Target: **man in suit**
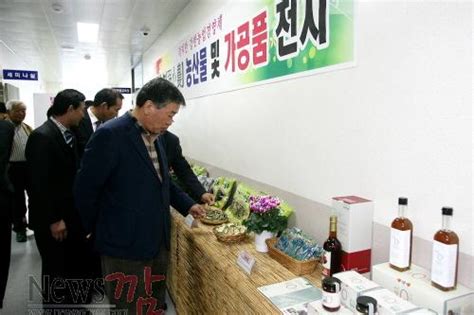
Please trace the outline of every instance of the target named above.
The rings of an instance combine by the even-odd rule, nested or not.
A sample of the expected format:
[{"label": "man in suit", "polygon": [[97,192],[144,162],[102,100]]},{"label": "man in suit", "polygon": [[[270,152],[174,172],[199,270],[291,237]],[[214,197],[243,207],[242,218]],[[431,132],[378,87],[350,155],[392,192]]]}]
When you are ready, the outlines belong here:
[{"label": "man in suit", "polygon": [[[0,256],[2,257],[0,260],[0,310],[3,306],[3,301],[8,277],[11,251],[11,227],[12,221],[11,217],[12,211],[13,187],[8,179],[7,168],[14,136],[14,127],[11,122],[2,119],[0,122]],[[6,108],[4,102],[0,106],[0,115],[6,113]]]},{"label": "man in suit", "polygon": [[35,232],[36,243],[42,262],[43,308],[48,309],[50,304],[81,304],[89,302],[74,296],[72,287],[74,282],[84,278],[83,262],[88,259],[85,247],[86,235],[83,230],[80,218],[74,206],[73,197],[73,183],[79,164],[74,137],[70,129],[79,124],[84,115],[84,95],[76,90],[66,89],[57,94],[49,111],[50,116],[48,120],[32,132],[26,146],[26,156],[31,183],[30,188],[30,209],[29,216],[30,226]]},{"label": "man in suit", "polygon": [[91,136],[101,124],[117,116],[122,106],[122,101],[121,94],[111,89],[105,88],[96,93],[93,104],[85,109],[84,117],[76,128],[72,128],[76,137],[79,157],[82,157],[85,147]]},{"label": "man in suit", "polygon": [[175,174],[178,179],[185,187],[195,201],[213,205],[214,201],[214,195],[206,191],[192,170],[189,164],[183,155],[179,139],[177,136],[169,131],[165,131],[162,135],[163,142],[170,169]]},{"label": "man in suit", "polygon": [[[134,314],[144,301],[156,303],[156,309],[164,307],[165,281],[155,281],[152,290],[146,290],[144,274],[150,274],[155,277],[165,276],[168,263],[170,239],[170,204],[183,214],[191,214],[196,217],[204,215],[204,209],[178,188],[170,180],[166,155],[159,137],[173,122],[173,117],[186,102],[180,91],[170,82],[161,78],[156,78],[144,85],[138,92],[135,109],[114,120],[108,122],[96,131],[87,145],[75,184],[75,200],[87,233],[95,234],[95,246],[101,255],[106,291],[111,303],[116,305],[117,309],[126,309],[130,314]],[[138,281],[136,289],[132,295],[131,300],[127,301],[127,292],[123,291],[119,297],[114,296],[115,286],[119,280],[115,277],[121,274]]]},{"label": "man in suit", "polygon": [[32,131],[32,128],[24,122],[27,108],[23,102],[18,100],[11,100],[7,102],[6,106],[10,121],[12,122],[15,128],[15,132],[9,162],[9,176],[14,188],[13,211],[13,229],[16,233],[16,238],[17,242],[27,242],[27,237],[26,232],[27,224],[26,215],[27,209],[25,197],[25,193],[27,190],[27,185],[28,181],[27,176],[25,152],[25,148],[28,138]]}]

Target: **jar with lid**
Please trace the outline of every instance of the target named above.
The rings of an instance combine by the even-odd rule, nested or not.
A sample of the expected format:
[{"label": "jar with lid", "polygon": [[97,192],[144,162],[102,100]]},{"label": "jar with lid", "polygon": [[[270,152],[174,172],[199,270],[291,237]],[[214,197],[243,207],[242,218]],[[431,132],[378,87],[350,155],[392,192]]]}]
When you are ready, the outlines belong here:
[{"label": "jar with lid", "polygon": [[373,315],[377,314],[377,303],[376,299],[373,298],[368,296],[358,296],[356,302],[356,310],[357,310],[356,314],[362,314]]},{"label": "jar with lid", "polygon": [[323,288],[322,297],[322,305],[325,310],[329,312],[335,312],[340,309],[341,301],[340,297],[341,285],[341,281],[334,277],[328,277],[322,280],[322,290]]}]

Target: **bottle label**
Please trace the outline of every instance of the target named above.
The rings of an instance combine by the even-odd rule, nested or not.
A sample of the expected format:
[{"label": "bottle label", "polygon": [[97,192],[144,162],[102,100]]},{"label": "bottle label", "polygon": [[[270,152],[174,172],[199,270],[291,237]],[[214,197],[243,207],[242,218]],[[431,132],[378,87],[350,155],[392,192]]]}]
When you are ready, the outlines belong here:
[{"label": "bottle label", "polygon": [[322,305],[329,308],[335,308],[340,307],[341,302],[340,297],[340,293],[332,293],[323,291],[322,294]]},{"label": "bottle label", "polygon": [[391,228],[390,249],[390,256],[389,263],[399,268],[404,268],[409,267],[410,262],[411,240],[411,230],[403,231],[393,228]]},{"label": "bottle label", "polygon": [[458,244],[452,244],[450,245],[442,243],[438,241],[434,241],[433,244],[432,261],[431,276],[431,280],[439,285],[447,288],[455,286],[456,271],[457,263],[457,258]]},{"label": "bottle label", "polygon": [[332,276],[331,275],[331,252],[327,251],[324,251],[323,258],[323,268],[322,272],[323,278]]}]

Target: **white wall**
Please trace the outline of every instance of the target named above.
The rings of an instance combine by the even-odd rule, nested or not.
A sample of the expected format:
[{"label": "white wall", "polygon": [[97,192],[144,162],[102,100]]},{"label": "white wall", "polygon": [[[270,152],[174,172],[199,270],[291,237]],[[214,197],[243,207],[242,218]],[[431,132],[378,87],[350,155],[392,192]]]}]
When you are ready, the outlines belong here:
[{"label": "white wall", "polygon": [[[454,206],[454,227],[461,239],[460,251],[473,256],[473,207],[472,74],[472,3],[468,1],[408,1],[359,1],[356,13],[357,30],[356,35],[357,65],[353,68],[191,100],[178,116],[172,130],[180,136],[185,154],[193,158],[325,204],[330,204],[330,198],[337,195],[356,194],[376,200],[375,221],[387,226],[397,213],[397,197],[403,195],[409,198],[409,216],[414,223],[416,235],[429,241],[441,224],[441,206]],[[154,77],[153,62],[165,48],[193,30],[215,12],[211,2],[193,1],[177,20],[144,56],[144,76],[146,81]],[[309,216],[306,220],[318,220]]]}]

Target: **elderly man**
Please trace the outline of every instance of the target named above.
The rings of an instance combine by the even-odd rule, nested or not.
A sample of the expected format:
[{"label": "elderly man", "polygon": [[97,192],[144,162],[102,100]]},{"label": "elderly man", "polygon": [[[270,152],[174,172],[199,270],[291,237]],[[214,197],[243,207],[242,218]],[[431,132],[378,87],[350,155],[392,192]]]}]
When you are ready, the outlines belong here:
[{"label": "elderly man", "polygon": [[[184,97],[172,83],[164,79],[158,78],[152,80],[143,86],[138,93],[135,110],[105,124],[95,132],[87,145],[75,183],[75,200],[87,232],[95,234],[95,245],[102,257],[102,270],[105,277],[106,292],[111,303],[116,305],[117,309],[127,309],[129,314],[135,314],[141,308],[144,301],[153,302],[157,309],[163,307],[165,294],[165,281],[154,281],[152,290],[146,289],[144,276],[148,274],[150,279],[163,279],[168,265],[170,238],[170,204],[183,214],[189,213],[197,217],[204,214],[205,210],[170,181],[166,156],[160,135],[170,126],[181,105],[185,105]],[[138,281],[136,289],[129,300],[125,291],[119,296],[114,295],[116,281],[121,282],[116,276],[121,274]]]},{"label": "elderly man", "polygon": [[15,132],[9,162],[9,176],[14,188],[13,213],[12,217],[13,223],[13,229],[16,233],[16,238],[17,242],[27,242],[26,230],[27,226],[26,214],[27,210],[25,196],[28,181],[27,177],[26,166],[25,149],[28,138],[32,131],[32,128],[24,122],[27,107],[22,101],[14,100],[8,101],[6,106],[10,121],[14,124]]}]

